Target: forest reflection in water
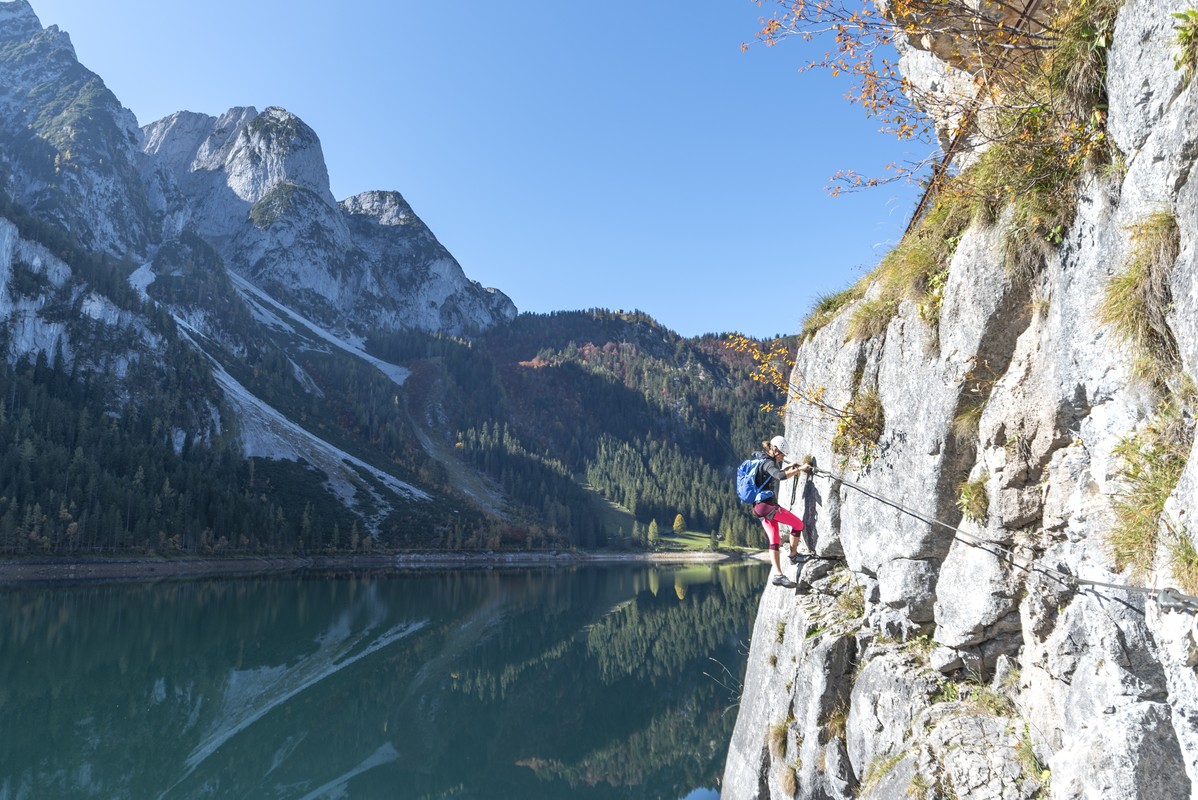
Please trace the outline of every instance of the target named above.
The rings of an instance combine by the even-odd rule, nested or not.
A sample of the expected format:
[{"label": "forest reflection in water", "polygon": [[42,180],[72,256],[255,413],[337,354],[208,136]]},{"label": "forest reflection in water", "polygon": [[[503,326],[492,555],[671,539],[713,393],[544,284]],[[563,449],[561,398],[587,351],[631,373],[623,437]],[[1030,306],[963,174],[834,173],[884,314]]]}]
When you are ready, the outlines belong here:
[{"label": "forest reflection in water", "polygon": [[0,637],[0,797],[119,797],[680,798],[718,781],[730,736],[749,633],[764,580],[760,565],[705,565],[321,574],[234,580],[11,588],[0,592],[0,613],[7,622]]}]

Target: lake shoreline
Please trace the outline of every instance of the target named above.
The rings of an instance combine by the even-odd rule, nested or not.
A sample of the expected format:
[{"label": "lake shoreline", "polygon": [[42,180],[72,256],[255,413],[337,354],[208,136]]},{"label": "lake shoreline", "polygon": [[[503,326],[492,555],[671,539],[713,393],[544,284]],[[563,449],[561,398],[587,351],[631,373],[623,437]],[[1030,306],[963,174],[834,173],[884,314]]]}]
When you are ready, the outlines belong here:
[{"label": "lake shoreline", "polygon": [[0,586],[46,583],[55,584],[100,581],[146,581],[238,576],[243,577],[310,570],[411,570],[455,568],[476,569],[535,567],[564,567],[594,564],[712,564],[753,558],[753,554],[700,552],[611,553],[568,551],[529,552],[485,552],[455,553],[430,551],[410,553],[357,555],[184,557],[176,559],[145,557],[121,557],[65,560],[55,559],[0,560]]}]

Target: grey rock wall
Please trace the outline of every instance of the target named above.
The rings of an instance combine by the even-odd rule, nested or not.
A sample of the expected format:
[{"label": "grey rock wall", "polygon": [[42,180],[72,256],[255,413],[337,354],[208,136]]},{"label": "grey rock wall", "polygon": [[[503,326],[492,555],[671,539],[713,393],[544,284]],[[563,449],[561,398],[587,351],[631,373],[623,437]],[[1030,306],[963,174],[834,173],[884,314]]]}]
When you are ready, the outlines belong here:
[{"label": "grey rock wall", "polygon": [[[788,419],[786,436],[843,480],[817,476],[795,505],[816,535],[817,551],[846,555],[845,580],[862,587],[865,607],[857,617],[840,608],[841,637],[854,641],[852,666],[829,665],[847,705],[843,742],[842,783],[807,769],[807,749],[794,776],[794,797],[1187,798],[1198,796],[1198,615],[1141,592],[1072,585],[1061,573],[1151,590],[1176,584],[1164,549],[1143,579],[1116,570],[1106,539],[1114,524],[1113,503],[1123,490],[1116,446],[1148,420],[1156,398],[1130,375],[1131,356],[1097,317],[1105,283],[1123,264],[1130,247],[1129,227],[1160,210],[1172,211],[1181,226],[1181,252],[1172,275],[1173,306],[1168,318],[1187,374],[1198,377],[1198,188],[1190,178],[1198,153],[1198,87],[1184,86],[1173,66],[1173,13],[1187,5],[1179,0],[1128,0],[1120,14],[1110,54],[1110,132],[1125,158],[1126,173],[1086,178],[1076,221],[1031,282],[1010,281],[1000,266],[1006,219],[966,231],[953,259],[938,328],[923,322],[915,306],[903,305],[883,335],[866,342],[846,342],[849,309],[799,348],[793,381],[809,387],[826,386],[831,404],[844,406],[854,381],[879,392],[887,421],[873,462],[845,464],[830,448],[836,421],[796,408]],[[789,708],[791,741],[827,740],[827,727],[808,713],[827,694],[811,644],[770,636],[780,622],[800,619],[813,598],[767,587],[757,619],[745,692],[723,783],[723,798],[790,798],[789,782],[777,778],[787,764],[761,743]],[[1166,508],[1174,527],[1198,542],[1186,521],[1198,511],[1198,460],[1192,457]],[[954,436],[952,420],[965,407],[967,387],[981,375],[989,393],[974,438]],[[988,512],[978,521],[964,520],[955,502],[966,479],[985,484]],[[961,529],[970,541],[906,515],[853,489],[847,480]],[[839,592],[816,581],[814,591]]]},{"label": "grey rock wall", "polygon": [[236,107],[217,117],[181,111],[142,128],[98,77],[79,63],[68,35],[54,26],[44,27],[26,0],[0,0],[0,173],[0,189],[27,208],[71,231],[84,248],[145,264],[186,230],[197,233],[221,253],[225,266],[307,317],[353,339],[380,330],[409,329],[458,333],[486,329],[515,317],[515,307],[504,294],[467,278],[457,261],[407,207],[407,224],[366,224],[378,199],[396,193],[371,192],[340,204],[333,198],[319,137],[307,124],[283,108]]},{"label": "grey rock wall", "polygon": [[69,35],[52,25],[45,29],[26,0],[0,3],[0,142],[0,187],[30,208],[51,210],[50,217],[73,231],[83,247],[119,256],[144,256],[157,240],[158,233],[149,215],[149,204],[138,171],[138,130],[135,118],[106,87],[101,78],[78,63]]},{"label": "grey rock wall", "polygon": [[459,265],[397,192],[367,192],[338,203],[333,199],[319,138],[311,128],[285,109],[272,107],[260,112],[253,108],[232,108],[217,118],[181,111],[142,129],[146,181],[170,235],[190,226],[217,247],[229,267],[293,308],[335,330],[361,336],[373,330],[413,329],[456,332],[484,329],[515,317],[515,307],[504,294],[468,279]]}]

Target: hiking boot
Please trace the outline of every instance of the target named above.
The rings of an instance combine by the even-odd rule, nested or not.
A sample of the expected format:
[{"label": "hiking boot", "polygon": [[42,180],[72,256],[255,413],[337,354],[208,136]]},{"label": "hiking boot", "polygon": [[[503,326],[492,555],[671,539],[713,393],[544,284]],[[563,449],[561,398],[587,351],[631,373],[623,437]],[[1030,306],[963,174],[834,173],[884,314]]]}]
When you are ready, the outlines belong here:
[{"label": "hiking boot", "polygon": [[785,588],[796,588],[796,583],[786,576],[781,574],[779,575],[775,575],[772,580],[772,585],[781,586]]},{"label": "hiking boot", "polygon": [[799,565],[814,557],[812,555],[796,552],[788,556],[789,560],[792,565]]}]

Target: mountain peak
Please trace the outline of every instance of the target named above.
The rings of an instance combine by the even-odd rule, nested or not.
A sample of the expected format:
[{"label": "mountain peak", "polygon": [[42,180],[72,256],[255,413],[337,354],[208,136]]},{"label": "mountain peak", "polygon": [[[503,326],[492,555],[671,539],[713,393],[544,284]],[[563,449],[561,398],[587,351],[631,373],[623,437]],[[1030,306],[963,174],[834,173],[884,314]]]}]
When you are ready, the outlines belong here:
[{"label": "mountain peak", "polygon": [[372,190],[364,192],[341,201],[342,208],[349,214],[373,217],[382,225],[402,225],[410,223],[416,218],[411,207],[399,192],[394,191]]},{"label": "mountain peak", "polygon": [[42,28],[41,22],[27,0],[12,0],[7,2],[0,2],[0,39],[18,38],[23,39],[40,32]]},{"label": "mountain peak", "polygon": [[[276,134],[284,134],[290,137],[299,137],[303,139],[317,138],[315,132],[295,114],[280,106],[269,106],[253,117],[249,124],[256,130],[265,131]],[[254,111],[251,106],[248,111]],[[236,111],[241,109],[230,109]]]}]

